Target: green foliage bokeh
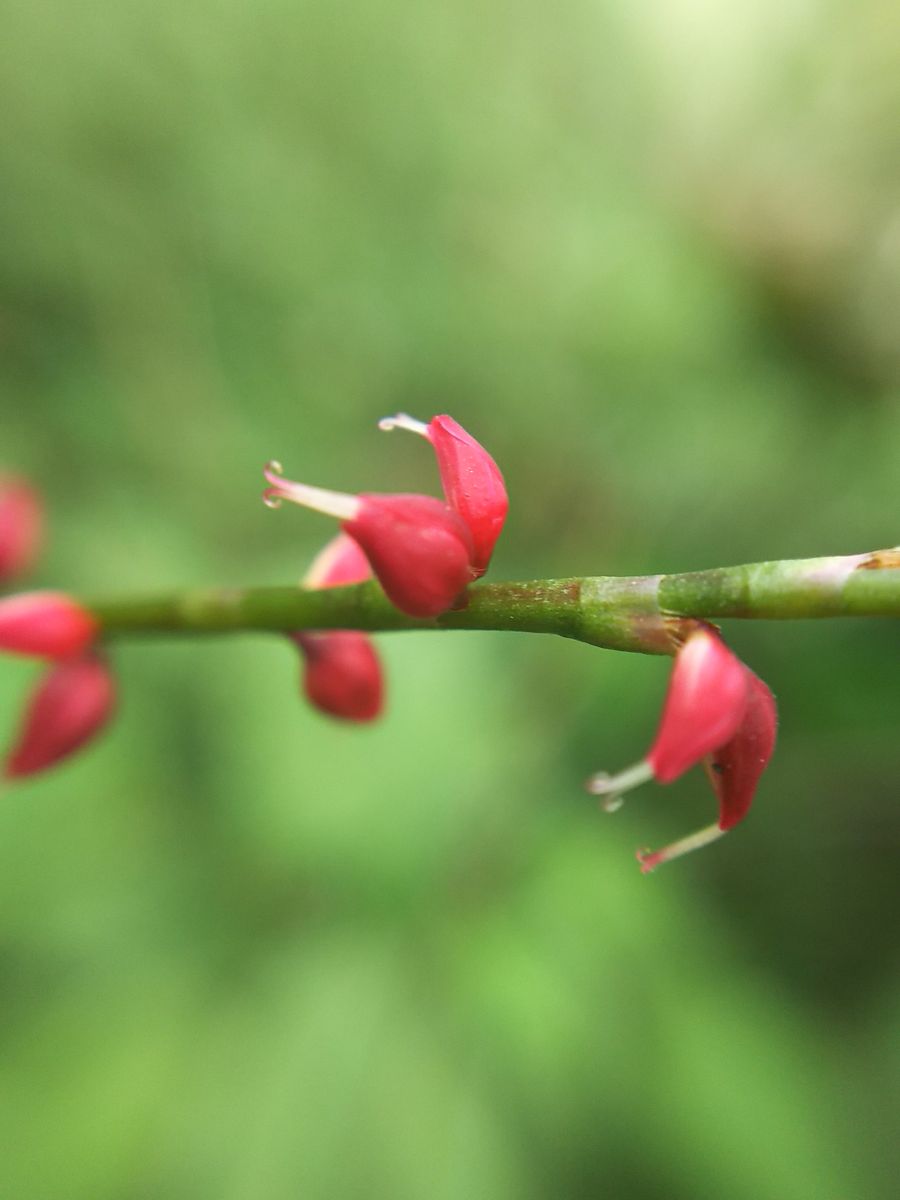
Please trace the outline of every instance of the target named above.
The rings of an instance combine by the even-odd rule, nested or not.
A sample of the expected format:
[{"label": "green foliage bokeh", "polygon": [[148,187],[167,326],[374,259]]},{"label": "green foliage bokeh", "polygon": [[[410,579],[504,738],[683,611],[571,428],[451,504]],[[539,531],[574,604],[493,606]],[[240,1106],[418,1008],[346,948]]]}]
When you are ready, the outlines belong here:
[{"label": "green foliage bokeh", "polygon": [[[36,583],[94,595],[206,582],[291,582],[330,533],[324,520],[260,505],[261,463],[276,455],[293,477],[346,490],[435,490],[434,466],[420,442],[374,429],[384,413],[449,411],[486,443],[504,468],[513,504],[492,570],[496,578],[667,571],[768,558],[854,552],[895,544],[900,418],[896,356],[900,245],[894,208],[897,18],[885,3],[718,5],[570,0],[560,5],[240,2],[2,2],[0,146],[0,465],[32,474],[48,495],[53,533]],[[900,1169],[893,1129],[900,1065],[898,629],[894,622],[730,625],[727,636],[779,695],[782,739],[750,820],[722,844],[644,880],[632,855],[709,822],[713,804],[699,771],[669,789],[644,788],[617,818],[602,818],[580,784],[593,769],[626,765],[645,750],[665,684],[666,663],[537,638],[457,634],[384,636],[390,713],[373,729],[339,729],[302,706],[292,648],[270,637],[127,643],[114,652],[123,705],[111,734],[70,765],[3,796],[0,826],[0,1193],[21,1200],[508,1200],[602,1196],[617,1200],[887,1200]],[[32,668],[3,663],[0,712],[11,730]]]}]

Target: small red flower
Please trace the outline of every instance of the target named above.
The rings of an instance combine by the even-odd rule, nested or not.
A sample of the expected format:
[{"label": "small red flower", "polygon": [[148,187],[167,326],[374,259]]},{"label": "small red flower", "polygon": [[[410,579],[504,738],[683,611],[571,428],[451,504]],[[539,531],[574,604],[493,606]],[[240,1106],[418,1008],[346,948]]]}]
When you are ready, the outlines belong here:
[{"label": "small red flower", "polygon": [[38,773],[71,755],[91,741],[107,724],[115,705],[115,688],[112,676],[103,659],[96,652],[51,665],[29,699],[17,738],[5,761],[4,774],[9,780]]},{"label": "small red flower", "polygon": [[25,655],[54,659],[70,657],[84,651],[96,637],[98,626],[91,614],[65,594],[47,591],[17,594],[0,600],[0,650]]},{"label": "small red flower", "polygon": [[502,530],[508,509],[508,497],[503,477],[495,461],[481,445],[451,417],[445,414],[434,417],[426,424],[403,413],[380,420],[379,427],[383,430],[403,428],[426,438],[434,448],[447,504],[457,512],[469,528],[473,542],[473,567],[478,576],[483,575],[489,564],[495,544]]},{"label": "small red flower", "polygon": [[36,559],[43,539],[44,525],[44,506],[39,493],[25,480],[14,477],[0,477],[0,583],[5,583],[26,573]]},{"label": "small red flower", "polygon": [[677,653],[657,735],[645,759],[615,776],[598,773],[587,782],[588,791],[605,797],[604,806],[610,812],[620,807],[624,793],[652,778],[667,784],[698,763],[704,762],[719,803],[719,822],[653,853],[640,850],[638,857],[643,872],[717,839],[747,814],[760,777],[774,749],[777,718],[774,698],[765,684],[728,649],[714,630],[704,627],[693,633]]},{"label": "small red flower", "polygon": [[473,546],[469,529],[458,515],[435,498],[411,494],[344,494],[282,479],[279,463],[268,463],[264,476],[270,484],[263,497],[272,508],[287,500],[340,519],[342,528],[361,548],[391,603],[412,617],[434,617],[449,609],[475,575],[472,565]]},{"label": "small red flower", "polygon": [[[290,635],[304,656],[304,690],[311,703],[322,712],[337,718],[359,722],[370,721],[380,715],[383,705],[383,681],[380,660],[370,638],[361,631],[328,630],[312,632],[302,631]],[[356,542],[343,532],[330,541],[314,561],[304,581],[304,587],[325,588],[360,582],[372,576],[369,562]]]}]

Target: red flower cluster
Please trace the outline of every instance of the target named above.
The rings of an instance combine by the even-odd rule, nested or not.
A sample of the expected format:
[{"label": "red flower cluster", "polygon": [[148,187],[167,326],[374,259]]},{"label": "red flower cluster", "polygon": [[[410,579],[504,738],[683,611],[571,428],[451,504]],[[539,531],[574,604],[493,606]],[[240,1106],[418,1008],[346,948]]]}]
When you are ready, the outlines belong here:
[{"label": "red flower cluster", "polygon": [[654,777],[660,783],[670,783],[699,762],[704,765],[719,803],[719,822],[655,852],[640,851],[637,856],[645,874],[663,863],[716,840],[747,815],[759,779],[774,750],[777,724],[776,702],[767,686],[727,648],[715,629],[701,625],[685,642],[677,654],[657,734],[645,758],[614,777],[600,771],[587,781],[588,790],[605,798],[604,807],[611,812],[620,807],[625,792]]},{"label": "red flower cluster", "polygon": [[[302,586],[315,589],[352,585],[375,577],[392,603],[409,616],[431,620],[459,603],[468,584],[486,572],[509,505],[502,475],[488,452],[448,415],[438,415],[426,424],[401,413],[380,422],[382,430],[402,428],[424,437],[434,447],[444,498],[414,494],[338,493],[283,479],[278,463],[267,465],[265,502],[276,508],[285,499],[337,518],[341,528],[311,565]],[[719,805],[718,822],[658,851],[637,854],[644,872],[718,838],[747,815],[758,781],[774,750],[777,720],[775,702],[767,686],[729,650],[714,627],[697,622],[678,650],[657,733],[644,759],[615,776],[597,772],[586,785],[613,812],[628,790],[650,779],[669,784],[697,763],[705,767]],[[50,664],[26,704],[19,732],[1,767],[6,779],[32,775],[73,754],[106,726],[116,704],[113,677],[97,645],[99,630],[93,615],[66,594],[48,591],[19,594],[0,600],[0,651],[46,659]],[[312,705],[327,715],[352,722],[371,722],[382,713],[384,698],[383,670],[371,638],[361,630],[301,630],[289,635],[302,655],[304,692]],[[38,493],[21,479],[0,478],[0,586],[22,575],[34,561],[42,539],[43,509]]]},{"label": "red flower cluster", "polygon": [[[270,462],[264,472],[269,485],[263,498],[272,508],[287,500],[340,519],[342,532],[318,556],[303,584],[310,588],[331,587],[360,582],[374,575],[394,605],[408,615],[423,618],[437,617],[455,604],[469,583],[485,573],[505,519],[508,501],[502,475],[488,452],[448,415],[435,416],[427,425],[402,414],[381,421],[380,428],[404,427],[425,436],[434,447],[444,492],[444,502],[430,496],[411,494],[344,494],[283,480],[279,463]],[[383,704],[383,682],[379,660],[370,638],[360,631],[314,631],[292,635],[305,658],[304,689],[313,705],[333,717],[368,722],[380,714]]]},{"label": "red flower cluster", "polygon": [[[27,702],[18,734],[3,763],[3,775],[10,780],[42,771],[80,749],[106,725],[115,706],[114,682],[104,659],[94,647],[98,629],[92,616],[67,595],[53,592],[36,592],[16,595],[0,600],[0,650],[49,660],[50,664]],[[0,585],[14,580],[34,563],[43,534],[43,506],[37,492],[21,480],[0,480]]]}]

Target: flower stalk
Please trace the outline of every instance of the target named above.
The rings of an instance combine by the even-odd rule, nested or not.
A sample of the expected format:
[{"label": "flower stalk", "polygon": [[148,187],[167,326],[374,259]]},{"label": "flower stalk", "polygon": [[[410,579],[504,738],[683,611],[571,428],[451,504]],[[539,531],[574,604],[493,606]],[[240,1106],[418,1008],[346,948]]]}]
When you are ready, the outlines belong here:
[{"label": "flower stalk", "polygon": [[665,576],[598,577],[475,584],[468,589],[460,605],[433,618],[412,618],[396,610],[376,583],[307,591],[296,587],[202,588],[144,596],[80,601],[97,622],[102,636],[110,638],[134,634],[217,634],[260,631],[287,632],[308,629],[352,629],[370,632],[427,629],[493,630],[555,634],[604,648],[654,654],[672,654],[692,629],[691,619],[816,619],[830,617],[900,617],[900,551],[890,550],[858,555],[766,562]]}]

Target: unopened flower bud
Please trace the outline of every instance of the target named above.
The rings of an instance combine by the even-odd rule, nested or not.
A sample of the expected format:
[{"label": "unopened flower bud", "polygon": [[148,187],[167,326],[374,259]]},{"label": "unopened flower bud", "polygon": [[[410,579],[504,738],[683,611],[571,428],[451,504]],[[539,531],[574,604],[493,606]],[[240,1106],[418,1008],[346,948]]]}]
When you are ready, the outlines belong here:
[{"label": "unopened flower bud", "polygon": [[70,597],[62,593],[46,591],[17,594],[0,600],[0,650],[24,655],[56,659],[78,654],[87,648],[97,635],[98,629],[97,623],[91,614]]},{"label": "unopened flower bud", "polygon": [[0,477],[0,585],[23,575],[31,567],[39,551],[43,536],[44,518],[44,506],[39,493],[25,480],[13,477]]},{"label": "unopened flower bud", "polygon": [[18,736],[6,759],[3,772],[8,779],[19,778],[37,773],[70,756],[89,742],[105,727],[114,709],[115,689],[111,674],[103,659],[94,652],[84,656],[57,663],[50,667],[28,701]]},{"label": "unopened flower bud", "polygon": [[430,441],[434,449],[447,504],[457,512],[469,528],[473,543],[473,567],[479,577],[488,567],[495,544],[502,530],[508,508],[508,498],[503,477],[495,461],[481,445],[451,417],[445,414],[433,417],[427,424],[402,413],[381,420],[378,427],[385,431],[400,428],[417,433]]},{"label": "unopened flower bud", "polygon": [[265,476],[270,485],[263,499],[274,508],[284,499],[340,519],[342,529],[360,546],[391,603],[412,617],[434,617],[449,609],[475,575],[472,565],[472,540],[466,525],[456,513],[435,498],[412,494],[349,494],[333,492],[282,479],[278,463],[269,463]]},{"label": "unopened flower bud", "polygon": [[304,655],[304,690],[310,702],[318,709],[333,717],[358,722],[371,721],[380,715],[383,705],[383,682],[379,657],[370,639],[364,632],[345,630],[329,630],[320,632],[298,632],[291,636]]}]

